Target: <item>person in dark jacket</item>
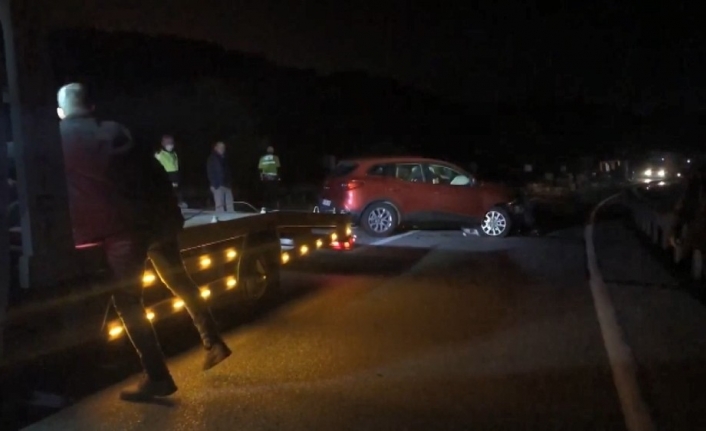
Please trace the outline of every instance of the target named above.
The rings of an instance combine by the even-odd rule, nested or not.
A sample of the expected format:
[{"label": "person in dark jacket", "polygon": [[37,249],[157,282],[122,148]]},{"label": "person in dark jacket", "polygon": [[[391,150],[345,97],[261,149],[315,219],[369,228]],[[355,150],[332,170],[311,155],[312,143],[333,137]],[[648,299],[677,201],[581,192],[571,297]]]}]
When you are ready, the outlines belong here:
[{"label": "person in dark jacket", "polygon": [[70,84],[61,88],[58,94],[60,125],[74,238],[77,244],[101,242],[108,264],[119,287],[113,295],[113,303],[129,337],[141,359],[145,375],[136,387],[120,392],[121,399],[128,401],[143,401],[173,394],[177,389],[168,369],[156,336],[142,303],[142,277],[148,253],[159,275],[169,288],[184,301],[207,350],[204,365],[205,369],[216,365],[230,355],[230,351],[221,339],[209,310],[201,297],[198,288],[188,276],[180,255],[177,235],[183,227],[184,220],[165,172],[156,160],[148,147],[135,144],[126,128],[117,122],[96,120],[85,87],[80,84]]},{"label": "person in dark jacket", "polygon": [[234,212],[234,207],[232,188],[232,183],[230,171],[227,161],[225,157],[226,147],[224,142],[220,141],[214,145],[213,150],[207,161],[207,173],[211,191],[213,195],[216,212]]}]

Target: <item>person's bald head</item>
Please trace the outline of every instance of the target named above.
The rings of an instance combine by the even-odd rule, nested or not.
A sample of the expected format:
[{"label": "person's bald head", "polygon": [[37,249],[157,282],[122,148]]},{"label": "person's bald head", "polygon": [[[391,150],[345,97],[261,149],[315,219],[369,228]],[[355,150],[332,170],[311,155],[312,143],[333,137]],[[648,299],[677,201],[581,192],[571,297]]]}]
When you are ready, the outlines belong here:
[{"label": "person's bald head", "polygon": [[58,105],[57,112],[58,116],[62,119],[77,116],[89,114],[93,111],[94,107],[90,99],[87,88],[83,84],[77,83],[72,83],[64,86],[58,91],[57,98]]}]

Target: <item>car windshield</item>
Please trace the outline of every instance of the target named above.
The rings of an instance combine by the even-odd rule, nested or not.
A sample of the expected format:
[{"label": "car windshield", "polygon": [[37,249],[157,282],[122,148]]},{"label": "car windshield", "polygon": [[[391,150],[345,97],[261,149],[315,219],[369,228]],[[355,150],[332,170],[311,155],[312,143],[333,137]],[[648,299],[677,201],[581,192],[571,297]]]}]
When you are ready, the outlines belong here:
[{"label": "car windshield", "polygon": [[428,167],[428,173],[432,183],[438,184],[459,185],[467,185],[472,182],[471,175],[446,165],[434,164],[430,164]]}]

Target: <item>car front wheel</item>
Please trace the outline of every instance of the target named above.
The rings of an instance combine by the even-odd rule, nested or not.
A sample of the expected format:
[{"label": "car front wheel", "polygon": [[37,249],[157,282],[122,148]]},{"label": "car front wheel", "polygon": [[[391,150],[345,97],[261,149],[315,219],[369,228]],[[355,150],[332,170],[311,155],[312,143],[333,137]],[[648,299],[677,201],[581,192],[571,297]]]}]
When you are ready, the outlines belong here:
[{"label": "car front wheel", "polygon": [[502,208],[498,207],[494,207],[485,213],[480,227],[480,231],[483,236],[503,238],[509,235],[511,227],[511,221],[508,212]]},{"label": "car front wheel", "polygon": [[361,225],[366,232],[372,236],[379,237],[384,237],[389,236],[396,230],[398,223],[398,217],[396,209],[392,205],[385,203],[376,203],[369,206],[362,215],[361,220]]}]

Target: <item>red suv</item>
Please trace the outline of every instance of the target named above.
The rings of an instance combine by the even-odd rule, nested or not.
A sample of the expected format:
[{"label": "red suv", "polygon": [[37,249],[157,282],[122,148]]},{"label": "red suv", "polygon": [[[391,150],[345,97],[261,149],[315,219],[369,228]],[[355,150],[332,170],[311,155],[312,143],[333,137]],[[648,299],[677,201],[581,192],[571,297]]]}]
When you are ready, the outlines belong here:
[{"label": "red suv", "polygon": [[479,231],[483,236],[504,237],[509,234],[514,222],[519,221],[524,209],[515,193],[503,185],[478,182],[471,175],[455,165],[439,160],[409,157],[385,157],[348,160],[339,163],[325,182],[319,209],[323,212],[350,213],[353,217],[353,221],[371,235],[381,237],[390,235],[401,225],[418,225],[434,222],[449,222],[479,226]]}]

